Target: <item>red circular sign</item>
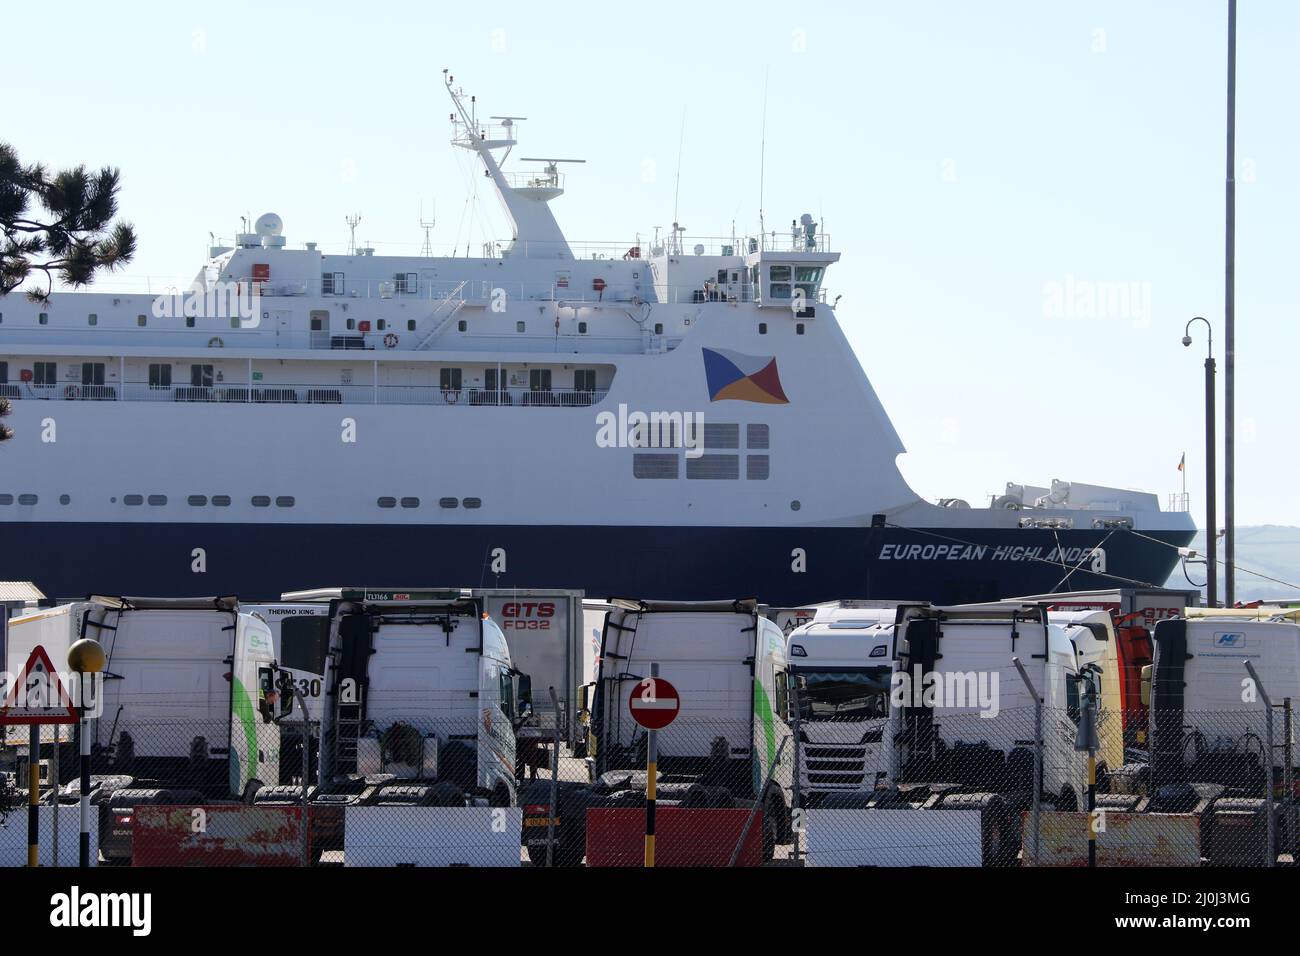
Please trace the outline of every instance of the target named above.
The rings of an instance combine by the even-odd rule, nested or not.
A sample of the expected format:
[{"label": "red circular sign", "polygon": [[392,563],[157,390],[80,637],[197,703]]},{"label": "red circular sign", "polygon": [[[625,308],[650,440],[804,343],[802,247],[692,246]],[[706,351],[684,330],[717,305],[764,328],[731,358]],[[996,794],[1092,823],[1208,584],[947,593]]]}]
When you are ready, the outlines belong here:
[{"label": "red circular sign", "polygon": [[642,727],[655,730],[662,729],[669,725],[677,715],[680,709],[680,699],[677,691],[669,681],[658,677],[646,677],[634,685],[629,696],[628,705],[633,719]]}]

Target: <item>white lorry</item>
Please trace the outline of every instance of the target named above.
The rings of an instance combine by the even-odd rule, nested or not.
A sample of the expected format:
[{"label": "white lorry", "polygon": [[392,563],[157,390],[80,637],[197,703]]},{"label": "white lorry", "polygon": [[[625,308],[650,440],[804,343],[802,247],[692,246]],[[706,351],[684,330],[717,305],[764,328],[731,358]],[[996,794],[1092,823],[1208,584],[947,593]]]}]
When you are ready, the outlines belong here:
[{"label": "white lorry", "polygon": [[69,645],[86,636],[98,640],[105,650],[106,664],[100,689],[100,717],[92,722],[93,799],[101,805],[101,852],[110,860],[129,858],[133,807],[146,803],[201,802],[235,798],[249,800],[259,789],[279,783],[280,731],[275,722],[288,702],[279,693],[270,631],[262,621],[242,611],[234,597],[166,598],[94,596],[9,620],[6,670],[19,674],[33,648],[42,645],[56,668],[64,665]]},{"label": "white lorry", "polygon": [[[589,785],[559,784],[556,860],[571,863],[582,860],[586,847],[586,808],[634,805],[645,798],[647,736],[628,711],[628,696],[654,665],[681,697],[680,713],[669,726],[658,732],[658,800],[665,805],[761,808],[762,853],[770,859],[777,844],[790,842],[793,744],[786,718],[786,641],[779,627],[759,613],[756,600],[681,602],[613,599],[605,616],[588,746]],[[525,804],[525,841],[532,860],[544,859],[546,828],[529,822],[549,816],[549,803]]]},{"label": "white lorry", "polygon": [[816,808],[825,794],[874,790],[888,776],[882,738],[889,710],[895,608],[855,608],[832,606],[817,609],[811,621],[791,631],[786,644],[793,725],[797,716],[796,762],[798,769],[798,796],[801,807]]},{"label": "white lorry", "polygon": [[[1009,865],[1020,851],[1021,813],[1029,808],[1036,787],[1045,806],[1073,810],[1081,806],[1086,795],[1086,754],[1075,750],[1082,679],[1096,679],[1080,667],[1074,647],[1063,628],[1049,622],[1046,605],[1008,603],[959,607],[900,605],[897,614],[892,657],[894,662],[889,716],[884,736],[888,759],[886,785],[866,794],[828,794],[823,806],[892,809],[954,809],[980,812],[982,865]],[[1039,779],[1034,778],[1034,698],[1012,661],[1021,662],[1042,702],[1043,756]]]},{"label": "white lorry", "polygon": [[[1198,816],[1202,858],[1215,865],[1259,865],[1269,853],[1267,842],[1266,790],[1271,786],[1280,802],[1293,799],[1280,786],[1288,778],[1295,780],[1295,742],[1286,738],[1283,701],[1300,699],[1300,626],[1279,613],[1276,620],[1251,619],[1252,614],[1201,608],[1190,620],[1161,620],[1154,629],[1154,663],[1145,669],[1143,695],[1149,702],[1150,750],[1149,777],[1106,800],[1109,807],[1137,812],[1188,813]],[[1296,852],[1298,835],[1293,823],[1279,827],[1273,852]],[[1269,755],[1266,695],[1275,706],[1272,723],[1273,753]],[[1245,663],[1250,661],[1263,688],[1256,685]]]}]

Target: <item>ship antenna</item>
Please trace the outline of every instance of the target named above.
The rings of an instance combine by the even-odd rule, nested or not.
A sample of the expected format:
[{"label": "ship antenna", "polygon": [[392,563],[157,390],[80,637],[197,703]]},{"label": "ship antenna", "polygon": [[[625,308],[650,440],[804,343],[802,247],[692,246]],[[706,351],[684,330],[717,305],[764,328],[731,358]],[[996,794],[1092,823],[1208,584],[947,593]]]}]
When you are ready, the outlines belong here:
[{"label": "ship antenna", "polygon": [[354,256],[356,252],[355,241],[355,230],[361,219],[360,214],[354,214],[345,216],[345,221],[348,225],[350,230],[350,236],[348,250],[348,256]]},{"label": "ship antenna", "polygon": [[768,97],[768,81],[769,69],[765,67],[765,74],[763,104],[763,110],[760,155],[760,200],[759,205],[760,227],[759,233],[761,243],[765,228],[764,215],[765,163],[766,128]]},{"label": "ship antenna", "polygon": [[678,215],[681,169],[681,164],[684,140],[684,134],[686,114],[686,108],[684,105],[682,114],[681,127],[679,134],[679,149],[676,174],[675,187],[673,220],[675,224],[678,220]]},{"label": "ship antenna", "polygon": [[434,209],[434,217],[427,221],[423,220],[422,203],[421,203],[420,224],[424,231],[424,242],[421,249],[421,256],[431,258],[433,254],[432,249],[430,234],[431,229],[436,225],[436,202]]}]

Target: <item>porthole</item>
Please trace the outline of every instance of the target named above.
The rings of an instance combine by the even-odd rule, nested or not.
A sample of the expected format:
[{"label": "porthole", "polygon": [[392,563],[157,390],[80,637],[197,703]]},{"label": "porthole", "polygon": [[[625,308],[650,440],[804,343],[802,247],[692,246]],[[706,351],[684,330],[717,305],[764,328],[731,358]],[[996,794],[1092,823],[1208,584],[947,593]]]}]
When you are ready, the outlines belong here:
[{"label": "porthole", "polygon": [[420,500],[418,497],[409,496],[400,498],[400,504],[402,508],[411,509],[418,508],[420,505]]},{"label": "porthole", "polygon": [[167,504],[168,500],[167,496],[162,494],[152,494],[148,496],[147,502],[151,506],[164,506]]},{"label": "porthole", "polygon": [[5,506],[12,505],[15,499],[13,494],[4,493],[6,494],[0,494],[0,506]]},{"label": "porthole", "polygon": [[281,508],[290,508],[295,506],[295,498],[291,496],[282,495],[275,498],[275,506]]},{"label": "porthole", "polygon": [[208,503],[208,499],[206,495],[197,494],[195,495],[189,495],[187,501],[188,505],[198,507],[206,506]]},{"label": "porthole", "polygon": [[71,499],[69,494],[62,494],[59,499],[60,505],[66,505],[70,504]]},{"label": "porthole", "polygon": [[256,495],[251,498],[252,507],[261,508],[269,507],[271,503],[271,497],[264,495]]},{"label": "porthole", "polygon": [[468,509],[476,509],[481,508],[482,502],[480,498],[474,497],[467,497],[462,501],[463,506]]},{"label": "porthole", "polygon": [[381,508],[390,509],[396,507],[397,502],[395,498],[390,496],[383,496],[377,499],[377,505]]},{"label": "porthole", "polygon": [[18,495],[18,504],[28,506],[36,505],[38,501],[38,495],[31,493],[26,493]]},{"label": "porthole", "polygon": [[801,507],[801,503],[798,499],[790,501],[790,507],[792,511],[799,511]]},{"label": "porthole", "polygon": [[211,504],[216,507],[230,507],[232,499],[229,495],[214,495],[211,500]]},{"label": "porthole", "polygon": [[467,320],[459,320],[457,325],[458,331],[463,332],[467,331]]},{"label": "porthole", "polygon": [[453,509],[457,507],[459,503],[457,498],[453,497],[443,497],[439,499],[439,507],[446,509]]},{"label": "porthole", "polygon": [[144,501],[144,497],[139,494],[128,494],[123,497],[123,504],[130,506],[137,506],[142,505]]}]

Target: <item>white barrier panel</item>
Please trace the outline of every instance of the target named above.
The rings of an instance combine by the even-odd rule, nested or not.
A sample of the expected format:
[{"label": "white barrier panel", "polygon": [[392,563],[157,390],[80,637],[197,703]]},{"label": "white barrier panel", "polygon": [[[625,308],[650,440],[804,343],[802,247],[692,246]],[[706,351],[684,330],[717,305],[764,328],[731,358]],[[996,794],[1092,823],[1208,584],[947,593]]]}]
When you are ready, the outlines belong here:
[{"label": "white barrier panel", "polygon": [[848,867],[861,866],[905,866],[980,867],[982,862],[981,813],[972,810],[860,809],[813,809],[805,813],[805,834],[808,866]]},{"label": "white barrier panel", "polygon": [[517,867],[521,865],[522,808],[464,807],[367,806],[346,808],[344,826],[344,866],[438,866]]},{"label": "white barrier panel", "polygon": [[[0,866],[8,867],[25,866],[27,859],[27,806],[23,805],[8,812],[0,828]],[[59,866],[74,867],[79,865],[80,820],[79,806],[65,805],[59,808]],[[54,866],[52,806],[40,806],[38,810],[39,828],[39,862],[42,867]],[[97,864],[99,806],[92,806],[89,825],[92,867]]]}]

